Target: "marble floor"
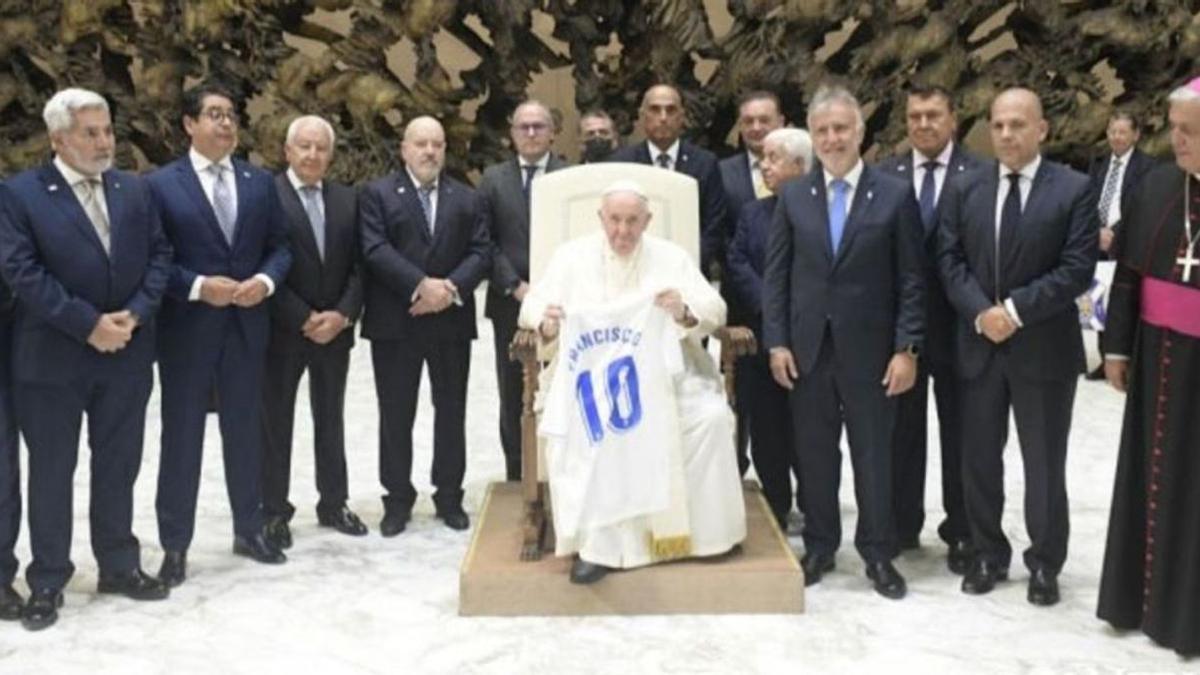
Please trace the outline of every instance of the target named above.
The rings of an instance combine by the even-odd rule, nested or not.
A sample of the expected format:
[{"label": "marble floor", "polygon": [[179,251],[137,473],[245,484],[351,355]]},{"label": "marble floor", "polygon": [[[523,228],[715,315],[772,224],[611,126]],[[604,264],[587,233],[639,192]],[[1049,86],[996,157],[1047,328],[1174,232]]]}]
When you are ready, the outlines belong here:
[{"label": "marble floor", "polygon": [[[351,504],[373,529],[369,537],[350,538],[316,526],[310,423],[299,416],[292,499],[300,509],[293,526],[296,543],[285,566],[261,566],[230,554],[231,531],[215,423],[208,428],[196,539],[190,553],[190,579],[165,602],[144,603],[94,594],[96,575],[87,529],[87,450],[82,451],[77,476],[74,557],[78,570],[69,585],[59,624],[41,633],[27,633],[17,624],[0,624],[0,674],[78,673],[408,672],[417,673],[772,673],[776,672],[1141,673],[1200,672],[1200,663],[1184,661],[1137,633],[1118,635],[1093,617],[1123,401],[1099,382],[1080,384],[1068,468],[1072,523],[1069,561],[1061,577],[1063,600],[1056,608],[1036,608],[1025,602],[1025,572],[1014,566],[1014,580],[984,598],[961,594],[958,577],[948,574],[934,529],[940,517],[940,487],[932,478],[926,486],[931,513],[920,550],[903,555],[896,564],[909,580],[910,596],[897,603],[873,594],[849,541],[838,555],[838,570],[807,592],[807,613],[801,616],[699,616],[524,619],[462,618],[457,615],[457,574],[470,534],[450,531],[434,519],[427,473],[431,443],[431,405],[424,399],[415,430],[417,485],[422,494],[407,532],[387,541],[376,533],[382,511],[376,474],[377,415],[368,348],[361,342],[353,355],[347,414]],[[467,511],[476,516],[486,484],[504,474],[497,437],[490,323],[482,321],[473,354],[468,421]],[[157,396],[151,402],[144,463],[138,485],[135,530],[142,536],[144,568],[156,572],[160,559],[153,510],[159,429]],[[1021,518],[1022,485],[1017,447],[1008,448],[1006,528],[1018,552],[1027,542]],[[848,534],[854,523],[852,482],[843,480],[843,512]],[[28,541],[24,533],[17,549],[23,564],[28,562]],[[940,476],[936,449],[931,449],[930,476]]]}]

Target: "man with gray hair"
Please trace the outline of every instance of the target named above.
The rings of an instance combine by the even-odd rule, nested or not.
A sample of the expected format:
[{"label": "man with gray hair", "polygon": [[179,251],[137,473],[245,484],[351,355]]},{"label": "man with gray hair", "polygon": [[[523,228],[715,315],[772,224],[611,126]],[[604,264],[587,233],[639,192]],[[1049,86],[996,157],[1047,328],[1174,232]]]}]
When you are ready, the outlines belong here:
[{"label": "man with gray hair", "polygon": [[602,230],[567,242],[554,251],[543,277],[534,283],[521,307],[520,326],[537,330],[545,348],[553,352],[539,434],[548,439],[546,454],[558,555],[579,554],[570,571],[571,582],[583,584],[599,581],[611,568],[629,568],[688,556],[712,556],[728,552],[745,537],[745,510],[733,449],[734,422],[716,366],[699,341],[725,322],[725,303],[699,271],[694,259],[674,243],[645,233],[651,218],[646,196],[639,184],[623,179],[603,190],[598,213]]},{"label": "man with gray hair", "polygon": [[289,523],[296,510],[288,500],[296,394],[301,377],[307,369],[314,431],[316,481],[319,497],[316,507],[318,524],[355,537],[367,534],[367,528],[346,505],[348,492],[343,419],[345,392],[351,348],[354,342],[352,327],[362,309],[362,287],[359,273],[356,194],[353,188],[327,178],[336,138],[331,125],[321,117],[308,115],[296,118],[288,127],[284,150],[289,169],[275,177],[275,187],[286,218],[293,265],[270,301],[271,329],[265,364],[263,426],[263,509],[266,520],[265,533],[282,550],[292,545]]},{"label": "man with gray hair", "polygon": [[804,570],[807,584],[814,584],[835,567],[835,554],[841,542],[839,491],[841,456],[839,440],[844,422],[849,442],[859,514],[855,542],[877,593],[896,600],[906,595],[906,583],[890,561],[897,553],[891,498],[891,444],[897,397],[912,387],[924,332],[924,290],[918,207],[908,184],[863,164],[859,153],[865,130],[861,107],[844,87],[821,86],[809,104],[808,125],[823,169],[782,187],[767,246],[763,296],[763,346],[769,350],[773,379],[792,394],[790,399],[804,490]]},{"label": "man with gray hair", "polygon": [[17,300],[12,359],[17,418],[29,450],[29,524],[33,559],[25,574],[32,594],[22,613],[23,625],[31,631],[45,628],[56,622],[64,588],[75,569],[70,560],[73,482],[82,419],[86,413],[91,454],[90,518],[92,548],[99,566],[98,592],[121,594],[138,601],[167,598],[168,586],[141,571],[139,542],[132,532],[133,490],[141,461],[146,406],[151,392],[155,351],[155,316],[168,281],[172,254],[146,183],[137,176],[112,169],[115,144],[108,105],[98,93],[67,88],[55,94],[45,106],[44,117],[54,153],[53,161],[15,176],[0,187],[0,267]]}]

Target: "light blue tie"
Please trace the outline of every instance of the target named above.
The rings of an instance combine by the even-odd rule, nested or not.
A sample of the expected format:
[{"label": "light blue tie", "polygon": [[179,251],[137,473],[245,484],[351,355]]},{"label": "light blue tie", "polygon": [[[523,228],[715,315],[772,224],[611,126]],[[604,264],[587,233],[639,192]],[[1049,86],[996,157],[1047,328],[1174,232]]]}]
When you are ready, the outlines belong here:
[{"label": "light blue tie", "polygon": [[311,224],[320,257],[323,261],[325,257],[325,218],[320,205],[321,191],[316,186],[306,185],[301,188],[302,199],[306,213]]},{"label": "light blue tie", "polygon": [[232,245],[234,238],[234,230],[236,223],[237,211],[233,196],[225,179],[225,167],[219,164],[211,164],[208,169],[214,177],[213,194],[213,206],[215,215],[227,242]]},{"label": "light blue tie", "polygon": [[835,255],[838,251],[843,234],[847,215],[846,198],[849,184],[840,178],[831,182],[832,198],[829,202],[829,226],[832,251]]}]

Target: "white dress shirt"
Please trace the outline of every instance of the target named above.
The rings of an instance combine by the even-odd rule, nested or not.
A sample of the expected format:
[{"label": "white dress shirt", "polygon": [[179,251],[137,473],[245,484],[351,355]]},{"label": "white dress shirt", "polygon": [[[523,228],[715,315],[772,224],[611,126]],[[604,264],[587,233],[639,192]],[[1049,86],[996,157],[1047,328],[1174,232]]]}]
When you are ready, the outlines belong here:
[{"label": "white dress shirt", "polygon": [[518,155],[518,165],[523,188],[525,187],[524,182],[526,179],[526,175],[525,171],[527,166],[536,166],[537,168],[529,178],[530,180],[546,173],[551,152],[547,151],[535,162],[529,163]]},{"label": "white dress shirt", "polygon": [[[857,187],[860,181],[861,175],[864,169],[864,164],[860,158],[854,166],[840,179],[847,183],[848,187],[846,191],[846,211],[847,219],[852,208]],[[827,205],[832,204],[833,194],[832,182],[837,179],[827,169],[823,169],[823,175],[825,183]]]},{"label": "white dress shirt", "polygon": [[670,170],[676,170],[680,148],[680,142],[677,138],[665,151],[660,149],[652,141],[646,141],[652,165],[658,166],[658,157],[665,152],[670,158],[670,164],[667,168]]},{"label": "white dress shirt", "polygon": [[[430,186],[432,188],[429,193],[430,206],[429,213],[430,230],[433,231],[433,226],[437,221],[438,191],[440,176],[435,178]],[[421,182],[406,165],[405,169],[412,184],[418,191],[423,186]]]},{"label": "white dress shirt", "polygon": [[1113,170],[1113,160],[1120,162],[1111,199],[1107,213],[1102,215],[1104,227],[1111,227],[1121,221],[1121,199],[1124,176],[1133,152],[1133,146],[1120,157],[1110,156],[1105,177],[1105,183],[1101,183],[1102,189],[1109,179],[1109,175]]},{"label": "white dress shirt", "polygon": [[930,158],[914,148],[912,152],[914,194],[919,198],[924,180],[926,170],[923,165],[929,161],[935,161],[939,164],[934,170],[935,189],[934,194],[934,204],[937,204],[947,175],[954,146],[953,142],[948,142],[936,158]]},{"label": "white dress shirt", "polygon": [[[62,160],[59,156],[55,155],[53,163],[72,190],[77,199],[86,212],[86,207],[83,206],[88,198],[87,192],[88,188],[84,187],[84,183],[91,178],[77,171]],[[107,222],[111,225],[102,178],[95,175],[95,180],[101,181],[100,186],[93,191],[94,199]],[[97,232],[98,237],[103,241],[108,234]],[[109,242],[104,242],[107,249]]]}]

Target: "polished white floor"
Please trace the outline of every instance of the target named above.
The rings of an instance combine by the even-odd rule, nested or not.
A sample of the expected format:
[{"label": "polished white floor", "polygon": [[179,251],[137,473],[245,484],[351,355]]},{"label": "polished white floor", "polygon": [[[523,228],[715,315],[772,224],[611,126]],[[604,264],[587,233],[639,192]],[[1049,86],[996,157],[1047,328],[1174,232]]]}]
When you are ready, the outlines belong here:
[{"label": "polished white floor", "polygon": [[[35,635],[14,624],[0,624],[0,674],[119,673],[370,672],[389,673],[697,673],[860,672],[1045,673],[1200,672],[1200,663],[1183,661],[1139,634],[1115,635],[1094,613],[1123,400],[1099,383],[1081,382],[1069,459],[1072,528],[1069,560],[1061,578],[1063,602],[1054,608],[1035,608],[1025,601],[1025,571],[1014,566],[1015,579],[986,597],[968,597],[959,592],[959,578],[948,573],[934,529],[940,517],[938,452],[932,448],[927,495],[930,514],[921,549],[897,560],[911,591],[904,601],[888,601],[871,592],[849,540],[838,555],[838,570],[807,592],[808,613],[802,616],[731,616],[487,619],[457,617],[457,574],[470,534],[448,531],[433,516],[428,480],[432,408],[425,399],[417,421],[415,474],[421,495],[409,530],[395,539],[382,539],[375,530],[382,511],[376,468],[377,413],[367,344],[361,342],[353,355],[347,412],[351,505],[373,529],[367,538],[350,538],[316,526],[310,423],[299,415],[292,499],[300,509],[293,526],[296,543],[285,566],[263,566],[230,555],[231,530],[215,422],[209,425],[196,540],[190,553],[189,580],[165,602],[144,603],[94,594],[96,575],[87,529],[87,451],[83,449],[77,475],[74,557],[78,570],[68,588],[59,624]],[[468,420],[467,510],[475,517],[486,484],[504,474],[496,427],[496,398],[489,322],[482,320],[473,355]],[[143,539],[143,567],[156,572],[160,559],[153,510],[158,448],[158,397],[151,402],[143,467],[138,486],[135,530]],[[1022,483],[1016,441],[1008,450],[1006,527],[1018,553],[1027,541],[1021,519]],[[854,502],[848,472],[842,497],[847,537],[853,532]],[[25,532],[17,548],[23,564],[29,561]]]}]

